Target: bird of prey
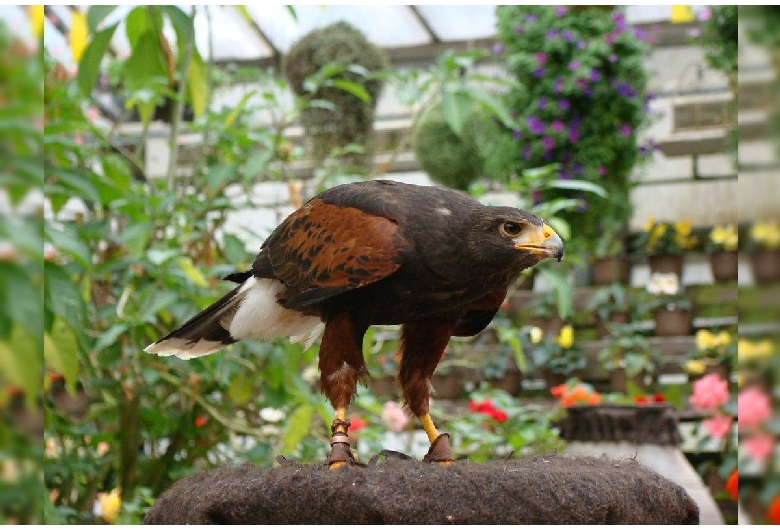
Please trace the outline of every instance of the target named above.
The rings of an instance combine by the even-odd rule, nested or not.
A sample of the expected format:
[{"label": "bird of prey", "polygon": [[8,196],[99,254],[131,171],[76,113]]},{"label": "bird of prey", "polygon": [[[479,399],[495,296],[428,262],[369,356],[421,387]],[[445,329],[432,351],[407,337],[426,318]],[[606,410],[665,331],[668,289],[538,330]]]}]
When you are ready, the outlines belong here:
[{"label": "bird of prey", "polygon": [[239,283],[237,287],[164,338],[146,347],[146,352],[186,359],[207,355],[245,338],[268,340],[285,337],[310,345],[322,334],[318,363],[321,389],[334,408],[329,465],[334,468],[353,461],[349,444],[347,410],[360,382],[369,376],[362,352],[363,336],[371,325],[401,325],[401,358],[398,378],[405,406],[420,420],[432,446],[423,460],[444,463],[453,461],[448,434],[439,434],[429,413],[430,380],[451,336],[472,336],[486,328],[502,304],[511,283],[525,270],[546,258],[562,259],[563,241],[542,219],[522,209],[484,205],[459,191],[437,186],[420,186],[385,180],[374,180],[337,186],[319,193],[285,219],[265,240],[250,270],[231,274],[224,279]]}]

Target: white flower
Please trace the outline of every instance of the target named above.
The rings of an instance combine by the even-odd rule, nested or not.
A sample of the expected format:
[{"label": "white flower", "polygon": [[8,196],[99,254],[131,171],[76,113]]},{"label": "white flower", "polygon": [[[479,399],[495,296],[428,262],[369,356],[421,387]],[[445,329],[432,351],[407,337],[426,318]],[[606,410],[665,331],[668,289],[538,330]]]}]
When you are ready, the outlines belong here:
[{"label": "white flower", "polygon": [[267,407],[260,410],[259,414],[261,419],[267,422],[272,423],[276,423],[284,419],[285,415],[282,410]]},{"label": "white flower", "polygon": [[649,282],[647,286],[647,291],[652,294],[660,294],[673,295],[678,293],[679,289],[679,277],[674,273],[653,273],[650,278]]},{"label": "white flower", "polygon": [[318,366],[310,365],[305,368],[302,373],[301,376],[306,383],[312,384],[318,381],[320,377]]},{"label": "white flower", "polygon": [[535,326],[530,329],[529,333],[530,339],[533,344],[538,344],[543,340],[544,334],[543,330],[536,326]]}]

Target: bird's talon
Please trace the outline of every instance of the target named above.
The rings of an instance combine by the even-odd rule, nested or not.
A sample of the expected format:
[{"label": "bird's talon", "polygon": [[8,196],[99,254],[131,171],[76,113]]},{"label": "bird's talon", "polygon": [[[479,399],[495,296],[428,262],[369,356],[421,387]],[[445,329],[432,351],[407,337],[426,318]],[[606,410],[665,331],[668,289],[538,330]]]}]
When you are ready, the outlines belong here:
[{"label": "bird's talon", "polygon": [[455,461],[451,451],[449,440],[450,436],[446,433],[442,433],[432,442],[428,452],[423,459],[424,462],[435,462],[440,465],[449,466]]}]

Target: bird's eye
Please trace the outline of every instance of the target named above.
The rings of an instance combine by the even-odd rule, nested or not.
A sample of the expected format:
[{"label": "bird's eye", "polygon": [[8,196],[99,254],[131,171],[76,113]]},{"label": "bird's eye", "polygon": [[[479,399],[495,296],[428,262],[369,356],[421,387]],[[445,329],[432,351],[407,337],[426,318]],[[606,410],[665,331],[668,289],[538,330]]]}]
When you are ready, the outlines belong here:
[{"label": "bird's eye", "polygon": [[500,231],[504,236],[509,237],[515,237],[519,235],[522,231],[522,225],[514,222],[505,222],[500,225]]}]

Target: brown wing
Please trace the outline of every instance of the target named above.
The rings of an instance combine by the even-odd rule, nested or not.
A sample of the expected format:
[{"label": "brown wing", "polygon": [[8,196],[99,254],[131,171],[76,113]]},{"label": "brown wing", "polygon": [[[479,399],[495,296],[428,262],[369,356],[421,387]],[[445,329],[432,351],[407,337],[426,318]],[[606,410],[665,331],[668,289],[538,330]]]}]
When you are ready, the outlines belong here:
[{"label": "brown wing", "polygon": [[287,302],[288,307],[305,306],[350,289],[359,288],[387,277],[400,267],[395,237],[398,226],[396,222],[387,218],[366,213],[357,208],[339,206],[314,199],[287,218],[269,239],[267,246],[268,256],[273,274],[285,284],[289,298]]}]

